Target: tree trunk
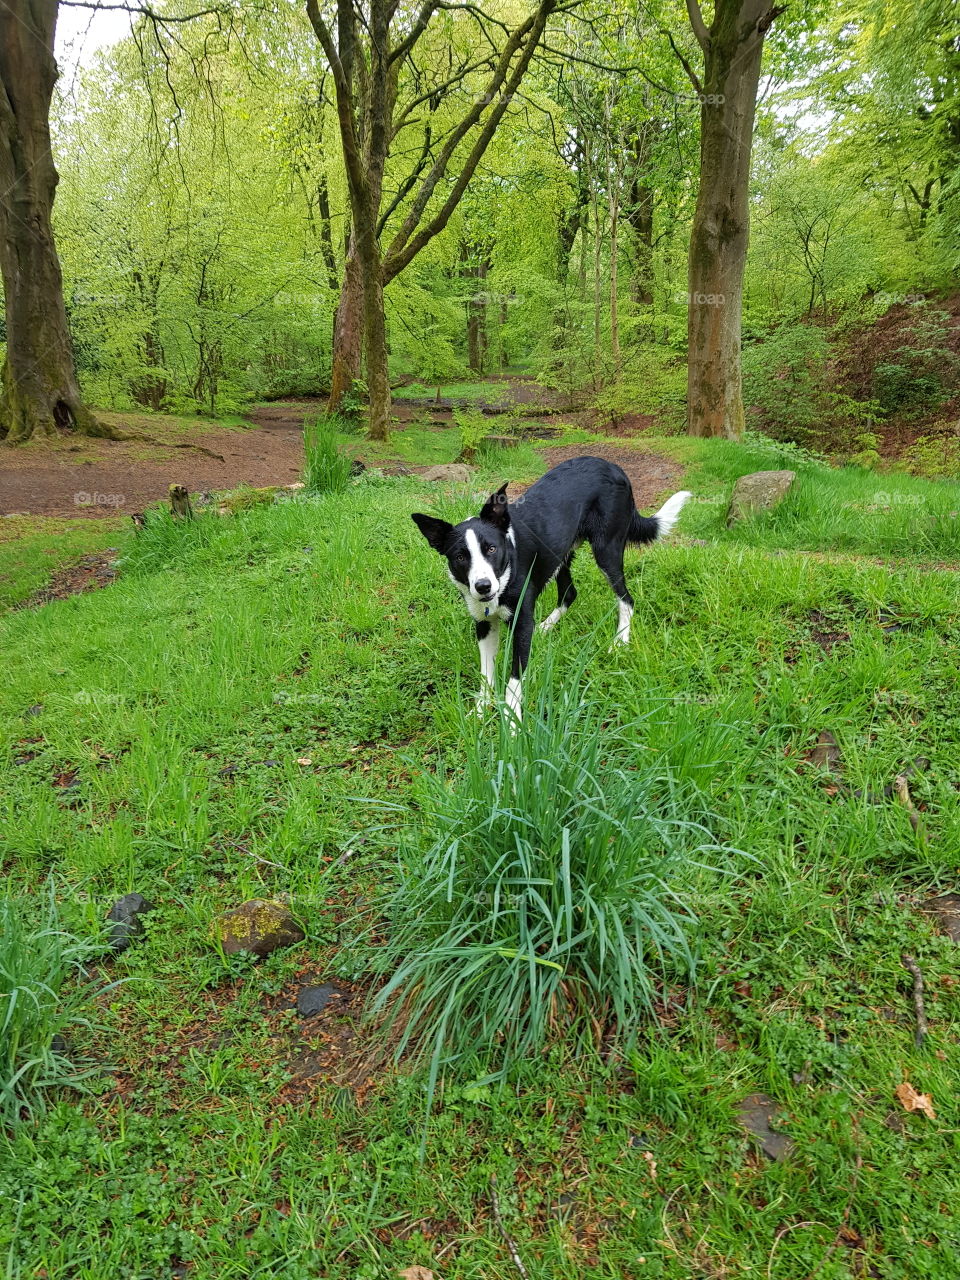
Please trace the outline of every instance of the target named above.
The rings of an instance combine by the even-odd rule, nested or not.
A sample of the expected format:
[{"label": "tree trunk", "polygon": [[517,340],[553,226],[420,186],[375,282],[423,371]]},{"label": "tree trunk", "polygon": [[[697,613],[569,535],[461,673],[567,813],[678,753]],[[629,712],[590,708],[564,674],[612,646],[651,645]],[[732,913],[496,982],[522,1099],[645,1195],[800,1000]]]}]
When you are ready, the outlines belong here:
[{"label": "tree trunk", "polygon": [[77,381],[63,295],[61,271],[52,233],[51,216],[58,177],[51,154],[49,111],[57,70],[53,53],[58,0],[11,0],[0,8],[0,263],[5,295],[7,346],[0,396],[0,436],[13,443],[71,428],[93,435],[113,435],[82,403]]},{"label": "tree trunk", "polygon": [[707,32],[696,0],[688,0],[688,12],[706,58],[703,85],[692,76],[701,100],[701,155],[699,189],[690,242],[688,280],[688,431],[691,435],[739,439],[744,429],[740,355],[743,278],[749,231],[749,184],[751,147],[764,35],[781,10],[770,8],[766,0],[716,0],[714,21]]},{"label": "tree trunk", "polygon": [[388,356],[382,280],[378,277],[364,282],[364,332],[366,353],[367,380],[369,396],[368,437],[373,440],[384,441],[388,439],[389,421],[391,406],[391,392],[388,371]]},{"label": "tree trunk", "polygon": [[633,269],[631,281],[631,296],[635,305],[650,306],[653,302],[653,247],[654,191],[650,169],[653,138],[660,128],[659,122],[644,121],[638,128],[630,149],[633,166],[629,188],[629,200],[624,215],[633,233]]},{"label": "tree trunk", "polygon": [[352,236],[344,264],[344,277],[334,321],[331,386],[328,408],[331,413],[338,410],[345,396],[351,392],[354,382],[360,378],[364,322],[364,293],[361,266],[353,237]]}]

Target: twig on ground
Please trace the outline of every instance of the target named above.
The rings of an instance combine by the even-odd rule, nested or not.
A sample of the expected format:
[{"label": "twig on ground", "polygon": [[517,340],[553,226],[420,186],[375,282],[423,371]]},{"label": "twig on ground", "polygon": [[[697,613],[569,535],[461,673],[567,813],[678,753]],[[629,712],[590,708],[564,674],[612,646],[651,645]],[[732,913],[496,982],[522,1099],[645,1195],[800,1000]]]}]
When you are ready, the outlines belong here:
[{"label": "twig on ground", "polygon": [[491,1173],[489,1186],[491,1205],[495,1221],[506,1244],[512,1260],[523,1280],[528,1280],[528,1274],[516,1244],[507,1232],[500,1213],[496,1189],[496,1176]]},{"label": "twig on ground", "polygon": [[928,1029],[923,1000],[923,979],[921,971],[915,959],[910,955],[904,952],[901,956],[902,965],[911,975],[913,980],[912,997],[916,1021],[915,1041],[917,1048],[922,1048],[928,1033]]}]

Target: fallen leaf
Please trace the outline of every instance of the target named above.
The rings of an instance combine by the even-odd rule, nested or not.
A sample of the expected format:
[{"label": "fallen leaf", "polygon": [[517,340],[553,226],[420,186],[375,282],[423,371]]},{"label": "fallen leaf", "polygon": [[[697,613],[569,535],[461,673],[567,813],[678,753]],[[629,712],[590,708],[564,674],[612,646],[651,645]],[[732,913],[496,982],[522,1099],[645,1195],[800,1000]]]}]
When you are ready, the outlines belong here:
[{"label": "fallen leaf", "polygon": [[404,1280],[435,1280],[434,1272],[418,1265],[414,1265],[399,1272],[400,1277]]},{"label": "fallen leaf", "polygon": [[312,759],[308,757],[297,758],[297,764],[301,766],[308,766],[312,764]]},{"label": "fallen leaf", "polygon": [[921,1112],[930,1119],[936,1118],[931,1096],[916,1091],[913,1085],[904,1080],[895,1091],[895,1096],[907,1112]]}]

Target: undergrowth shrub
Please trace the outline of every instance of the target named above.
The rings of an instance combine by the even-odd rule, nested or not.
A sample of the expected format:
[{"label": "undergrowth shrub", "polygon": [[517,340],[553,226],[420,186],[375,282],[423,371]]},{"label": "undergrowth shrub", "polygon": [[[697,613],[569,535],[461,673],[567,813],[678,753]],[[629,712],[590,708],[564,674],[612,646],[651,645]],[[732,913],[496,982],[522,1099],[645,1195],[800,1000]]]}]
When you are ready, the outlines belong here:
[{"label": "undergrowth shrub", "polygon": [[881,407],[873,400],[859,401],[838,388],[831,369],[832,348],[826,333],[818,326],[791,322],[780,325],[764,338],[745,347],[743,354],[744,403],[751,425],[778,440],[796,443],[848,459],[870,451],[864,437],[870,436]]},{"label": "undergrowth shrub", "polygon": [[523,724],[514,735],[506,718],[498,714],[495,726],[479,726],[458,706],[454,713],[464,749],[462,769],[442,765],[422,777],[418,824],[401,835],[401,882],[388,905],[388,941],[380,955],[379,971],[388,977],[371,1007],[400,1053],[429,1063],[431,1097],[441,1069],[478,1056],[497,1075],[519,1057],[540,1051],[551,1034],[562,1035],[569,1046],[597,1049],[598,1037],[627,1044],[654,1007],[658,979],[692,976],[695,955],[688,936],[696,921],[683,896],[694,866],[712,844],[699,794],[690,783],[679,783],[661,757],[637,766],[637,725],[611,726],[607,708],[583,689],[583,670],[555,684],[546,668],[539,694],[526,704]]},{"label": "undergrowth shrub", "polygon": [[102,951],[102,942],[78,938],[62,928],[53,889],[51,885],[45,892],[19,898],[5,895],[0,900],[0,1127],[13,1127],[23,1119],[44,1109],[46,1095],[53,1089],[78,1085],[93,1069],[83,1070],[68,1059],[64,1032],[85,1021],[81,1014],[90,994],[91,983],[85,979],[84,963]]},{"label": "undergrowth shrub", "polygon": [[957,428],[952,428],[944,432],[920,436],[901,454],[901,461],[913,474],[930,477],[946,477],[955,478],[960,476],[960,435]]},{"label": "undergrowth shrub", "polygon": [[907,341],[892,353],[892,358],[876,365],[873,374],[873,394],[885,414],[897,414],[906,419],[916,418],[945,402],[955,389],[960,367],[960,359],[949,345],[949,317],[946,312],[930,307],[926,303],[914,305],[915,316],[906,333]]},{"label": "undergrowth shrub", "polygon": [[479,410],[460,407],[454,409],[453,417],[460,434],[460,446],[459,459],[470,463],[475,459],[483,437],[491,432],[490,419]]},{"label": "undergrowth shrub", "polygon": [[351,429],[351,425],[336,414],[325,414],[304,423],[304,436],[305,458],[303,477],[306,492],[314,494],[343,492],[349,482],[351,473],[351,459],[340,451],[336,433]]}]

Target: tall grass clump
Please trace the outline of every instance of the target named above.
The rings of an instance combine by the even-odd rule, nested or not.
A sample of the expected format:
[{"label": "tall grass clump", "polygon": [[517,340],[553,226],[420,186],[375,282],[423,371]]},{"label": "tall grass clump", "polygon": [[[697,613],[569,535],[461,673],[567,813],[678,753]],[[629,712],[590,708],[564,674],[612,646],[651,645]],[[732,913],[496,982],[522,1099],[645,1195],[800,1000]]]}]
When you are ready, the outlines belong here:
[{"label": "tall grass clump", "polygon": [[89,994],[89,982],[84,980],[84,964],[102,950],[102,942],[82,939],[62,929],[52,887],[43,893],[22,898],[0,897],[0,1128],[12,1127],[27,1116],[42,1110],[46,1093],[51,1089],[77,1085],[89,1072],[80,1069],[66,1057],[62,1033],[83,1022],[82,1011]]},{"label": "tall grass clump", "polygon": [[577,1048],[597,1047],[599,1038],[630,1043],[640,1021],[652,1012],[659,978],[692,976],[694,955],[689,936],[696,920],[684,900],[700,858],[713,846],[697,794],[690,784],[679,784],[656,758],[638,764],[637,725],[615,727],[578,679],[552,680],[547,660],[541,691],[526,704],[523,725],[513,734],[509,720],[479,724],[455,710],[464,751],[462,773],[441,768],[423,778],[419,824],[400,839],[401,882],[388,905],[388,941],[382,953],[381,972],[388,976],[371,1009],[400,1053],[429,1062],[431,1097],[440,1071],[466,1057],[480,1056],[499,1075],[517,1057],[539,1051],[554,1032]]},{"label": "tall grass clump", "polygon": [[338,432],[349,430],[349,424],[342,421],[337,415],[325,414],[304,423],[304,436],[305,458],[303,477],[306,492],[315,494],[342,492],[347,486],[351,473],[351,460],[339,450],[337,440]]}]

